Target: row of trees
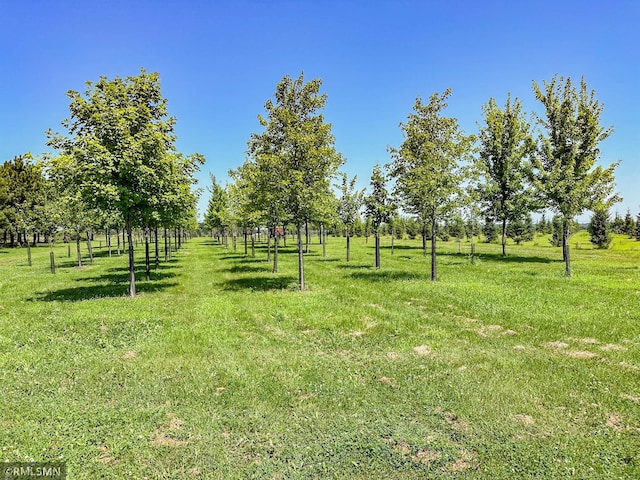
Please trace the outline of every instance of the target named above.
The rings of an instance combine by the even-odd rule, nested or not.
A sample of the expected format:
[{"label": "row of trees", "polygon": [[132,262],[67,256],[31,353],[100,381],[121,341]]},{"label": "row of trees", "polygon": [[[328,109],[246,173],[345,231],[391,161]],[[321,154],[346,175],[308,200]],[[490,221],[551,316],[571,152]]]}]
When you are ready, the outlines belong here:
[{"label": "row of trees", "polygon": [[[399,147],[389,147],[391,161],[384,167],[374,165],[369,194],[356,189],[356,179],[337,172],[345,160],[335,149],[330,127],[318,111],[326,104],[326,95],[319,94],[320,80],[315,79],[306,84],[301,74],[296,80],[286,76],[278,83],[274,97],[265,103],[266,117],[258,116],[263,132],[252,134],[248,144],[248,157],[244,164],[229,173],[234,183],[225,190],[214,182],[205,221],[207,228],[223,228],[227,209],[233,211],[237,224],[244,228],[266,225],[274,233],[278,226],[293,224],[298,234],[299,284],[304,289],[303,254],[301,228],[312,221],[324,226],[337,214],[344,226],[349,260],[349,241],[363,207],[376,239],[376,267],[380,267],[379,246],[380,228],[400,212],[413,216],[420,227],[426,253],[426,239],[431,241],[431,279],[437,280],[436,241],[443,226],[461,215],[471,219],[484,218],[486,228],[500,224],[502,252],[506,256],[506,236],[519,237],[528,230],[532,212],[551,210],[556,214],[567,277],[571,275],[569,239],[574,218],[586,211],[607,208],[620,199],[613,191],[615,163],[606,168],[596,165],[600,154],[599,145],[613,130],[600,125],[601,106],[582,78],[578,89],[569,78],[557,77],[540,85],[533,83],[534,92],[544,109],[544,115],[536,117],[536,131],[527,120],[521,102],[508,96],[503,108],[493,98],[483,107],[484,117],[478,136],[464,134],[456,119],[443,115],[451,90],[433,94],[425,104],[419,96],[406,122],[400,124],[404,139]],[[337,176],[340,180],[337,199],[331,188],[331,180]],[[274,271],[277,271],[277,234],[274,249]],[[228,205],[221,202],[221,192],[225,192]]]},{"label": "row of trees", "polygon": [[148,278],[149,272],[149,240],[153,231],[158,242],[158,228],[170,228],[197,229],[196,208],[198,193],[192,189],[195,174],[205,160],[199,153],[186,156],[176,151],[173,127],[176,119],[168,116],[166,101],[161,94],[158,73],[147,73],[143,68],[138,76],[109,79],[101,77],[97,83],[88,82],[84,93],[71,90],[66,94],[70,99],[70,117],[62,122],[67,132],[63,134],[48,131],[48,144],[59,152],[59,156],[46,156],[36,163],[28,156],[17,157],[3,165],[0,187],[0,219],[11,236],[22,233],[26,240],[28,232],[40,231],[51,238],[57,232],[64,229],[74,229],[78,243],[82,232],[99,226],[108,230],[123,228],[128,238],[129,276],[129,295],[135,296],[135,279],[133,229],[142,229],[145,237]]}]

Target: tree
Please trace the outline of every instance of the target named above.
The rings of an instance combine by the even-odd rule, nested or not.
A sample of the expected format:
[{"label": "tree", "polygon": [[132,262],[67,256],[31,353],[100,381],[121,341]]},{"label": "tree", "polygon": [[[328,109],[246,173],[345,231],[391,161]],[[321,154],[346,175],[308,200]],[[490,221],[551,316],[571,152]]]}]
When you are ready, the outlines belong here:
[{"label": "tree", "polygon": [[31,265],[31,254],[27,231],[35,226],[37,215],[35,209],[43,203],[44,181],[42,164],[34,161],[30,154],[17,156],[11,161],[5,162],[0,168],[0,175],[3,179],[4,191],[0,196],[5,198],[3,212],[4,221],[10,230],[11,246],[14,247],[14,237],[23,238],[26,245],[29,265]]},{"label": "tree", "polygon": [[588,226],[588,231],[591,243],[599,248],[604,249],[608,248],[611,242],[612,236],[610,232],[609,219],[610,216],[607,208],[596,208]]},{"label": "tree", "polygon": [[341,173],[342,182],[338,187],[341,195],[338,200],[338,215],[345,228],[346,244],[346,261],[350,262],[350,238],[353,234],[355,222],[359,217],[359,213],[364,201],[364,190],[356,190],[355,185],[357,178],[355,175],[350,181],[345,173]]},{"label": "tree", "polygon": [[522,217],[532,209],[532,197],[531,190],[528,186],[525,164],[525,160],[533,151],[534,144],[530,132],[530,125],[525,119],[520,101],[516,98],[512,105],[510,94],[503,111],[492,97],[483,108],[486,125],[479,130],[480,152],[476,165],[483,180],[478,186],[480,200],[484,207],[484,213],[499,221],[501,225],[502,255],[506,256],[507,223]]},{"label": "tree", "polygon": [[630,210],[627,210],[623,223],[622,233],[626,234],[629,238],[633,238],[635,231],[635,223],[632,216],[630,212]]},{"label": "tree", "polygon": [[382,223],[388,221],[395,208],[392,203],[385,186],[386,182],[386,178],[380,166],[377,163],[373,168],[371,179],[371,193],[365,197],[366,215],[370,219],[375,239],[375,268],[380,269],[380,227]]},{"label": "tree", "polygon": [[531,216],[527,214],[522,216],[514,218],[507,226],[506,235],[513,240],[518,245],[524,241],[530,241],[534,239],[535,230]]},{"label": "tree", "polygon": [[218,235],[222,235],[224,242],[225,234],[225,230],[228,220],[228,198],[226,190],[216,182],[216,177],[211,173],[211,185],[209,189],[211,196],[208,203],[207,209],[205,213],[204,220],[205,227],[213,232],[216,231]]},{"label": "tree", "polygon": [[129,241],[129,294],[133,297],[136,293],[132,228],[144,225],[151,211],[159,210],[162,199],[157,196],[162,179],[170,175],[173,157],[167,153],[174,150],[173,117],[168,117],[166,102],[161,93],[158,73],[147,73],[143,68],[138,76],[109,79],[101,77],[97,83],[88,82],[84,94],[71,90],[66,94],[70,99],[70,118],[61,122],[68,131],[68,136],[48,132],[49,144],[71,157],[76,164],[77,180],[85,200],[95,207],[109,211],[114,210],[122,214]]},{"label": "tree", "polygon": [[636,220],[635,240],[640,240],[640,211],[637,215]]},{"label": "tree", "polygon": [[469,154],[474,138],[466,135],[460,130],[456,118],[441,116],[442,111],[447,105],[446,100],[452,92],[448,89],[440,95],[434,92],[428,104],[424,104],[419,96],[406,123],[400,125],[405,139],[399,149],[389,148],[393,160],[390,166],[391,175],[396,181],[396,192],[398,197],[402,199],[406,210],[429,222],[431,227],[431,281],[437,281],[436,262],[436,239],[438,222],[445,218],[454,210],[462,193],[464,174],[458,162]]},{"label": "tree", "polygon": [[490,243],[494,242],[498,239],[498,234],[494,220],[488,217],[487,217],[483,226],[482,227],[482,232],[487,242]]},{"label": "tree", "polygon": [[611,231],[616,234],[622,234],[624,230],[624,221],[616,211],[614,218],[614,219],[611,224]]},{"label": "tree", "polygon": [[600,155],[599,144],[612,134],[612,128],[605,128],[600,125],[600,117],[603,107],[595,98],[595,91],[588,92],[586,81],[582,78],[578,92],[569,78],[555,76],[549,83],[543,82],[543,88],[533,81],[534,93],[545,109],[545,118],[539,117],[539,123],[543,130],[539,137],[537,152],[533,160],[533,181],[546,201],[547,206],[562,215],[562,242],[566,276],[571,276],[569,241],[571,221],[578,215],[597,206],[610,206],[620,199],[614,193],[614,171],[618,163],[614,163],[607,168],[595,165]]},{"label": "tree", "polygon": [[300,291],[305,289],[302,241],[302,226],[309,221],[322,215],[328,198],[332,196],[330,189],[331,178],[343,162],[342,157],[336,152],[330,124],[326,123],[322,114],[317,112],[326,105],[326,94],[320,95],[321,79],[314,79],[305,84],[303,73],[296,80],[287,75],[277,85],[273,100],[269,99],[265,104],[266,118],[259,116],[259,120],[265,131],[259,134],[252,134],[249,144],[249,152],[252,158],[272,164],[275,175],[270,178],[271,183],[278,184],[282,193],[280,201],[288,218],[296,227],[298,242],[298,276]]}]

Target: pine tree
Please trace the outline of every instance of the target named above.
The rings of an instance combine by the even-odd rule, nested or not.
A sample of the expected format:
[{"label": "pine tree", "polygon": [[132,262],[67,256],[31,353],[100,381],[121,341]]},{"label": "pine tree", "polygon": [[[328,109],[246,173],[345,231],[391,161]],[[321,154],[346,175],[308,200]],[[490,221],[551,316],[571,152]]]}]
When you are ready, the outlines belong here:
[{"label": "pine tree", "polygon": [[590,241],[599,248],[604,249],[608,248],[611,242],[612,236],[610,232],[609,219],[610,216],[607,208],[599,208],[595,210],[588,227],[588,232],[590,236]]},{"label": "pine tree", "polygon": [[627,235],[631,238],[633,238],[635,231],[635,223],[631,214],[629,210],[627,210],[624,220],[624,222],[622,232],[623,233]]}]

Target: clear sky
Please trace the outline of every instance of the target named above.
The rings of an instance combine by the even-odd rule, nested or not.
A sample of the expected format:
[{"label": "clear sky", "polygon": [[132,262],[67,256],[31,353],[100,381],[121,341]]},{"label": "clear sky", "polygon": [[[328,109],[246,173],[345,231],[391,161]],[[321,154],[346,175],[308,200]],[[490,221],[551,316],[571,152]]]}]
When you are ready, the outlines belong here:
[{"label": "clear sky", "polygon": [[29,151],[36,155],[50,150],[46,145],[45,129],[64,130],[59,123],[69,115],[67,90],[84,90],[86,80],[138,74],[140,67],[159,72],[164,96],[169,100],[169,113],[177,118],[177,147],[182,153],[202,152],[208,161],[199,176],[201,187],[209,185],[209,173],[226,182],[228,170],[243,163],[248,137],[261,129],[256,118],[284,75],[321,78],[329,101],[324,116],[333,126],[337,148],[348,160],[342,169],[350,175],[357,174],[360,186],[367,186],[373,165],[390,161],[386,146],[399,146],[403,138],[398,126],[412,109],[417,94],[426,99],[433,93],[453,88],[446,114],[456,117],[467,134],[477,132],[482,106],[492,96],[503,106],[508,92],[522,100],[525,111],[542,111],[532,92],[532,81],[549,80],[557,73],[578,82],[582,75],[604,105],[603,124],[614,127],[614,134],[601,144],[603,166],[621,160],[616,176],[618,191],[625,200],[612,211],[639,213],[640,203],[640,1],[632,0],[463,1],[386,1],[186,0],[178,1],[0,0],[0,162]]}]

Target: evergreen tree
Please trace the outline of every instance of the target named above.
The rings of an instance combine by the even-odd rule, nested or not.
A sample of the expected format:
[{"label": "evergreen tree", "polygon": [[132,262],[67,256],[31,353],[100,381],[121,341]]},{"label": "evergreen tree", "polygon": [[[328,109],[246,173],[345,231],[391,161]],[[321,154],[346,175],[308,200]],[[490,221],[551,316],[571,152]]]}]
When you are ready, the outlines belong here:
[{"label": "evergreen tree", "polygon": [[610,232],[609,219],[610,216],[607,207],[597,208],[594,213],[588,226],[588,232],[590,236],[590,241],[599,248],[604,249],[608,248],[611,242],[612,236]]},{"label": "evergreen tree", "polygon": [[612,233],[619,234],[625,233],[624,232],[624,221],[616,211],[614,218],[614,219],[611,224],[611,229]]},{"label": "evergreen tree", "polygon": [[498,238],[498,234],[497,227],[495,223],[491,218],[487,217],[483,226],[482,227],[482,233],[485,237],[486,241],[489,243],[495,242]]},{"label": "evergreen tree", "polygon": [[534,240],[534,226],[530,215],[525,215],[514,219],[508,224],[506,233],[508,237],[515,241],[518,246],[521,242]]},{"label": "evergreen tree", "polygon": [[633,238],[635,231],[635,223],[631,214],[629,210],[627,210],[624,220],[622,232],[631,238]]}]

